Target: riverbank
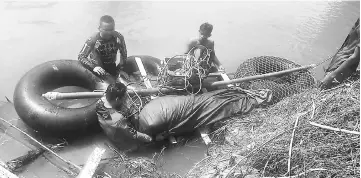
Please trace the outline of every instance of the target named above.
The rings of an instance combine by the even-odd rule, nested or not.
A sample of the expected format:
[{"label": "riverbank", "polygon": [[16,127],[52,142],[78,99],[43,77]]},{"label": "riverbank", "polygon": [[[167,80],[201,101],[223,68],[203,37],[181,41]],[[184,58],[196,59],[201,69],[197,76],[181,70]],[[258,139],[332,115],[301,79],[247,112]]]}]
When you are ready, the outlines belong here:
[{"label": "riverbank", "polygon": [[[232,118],[225,123],[221,123],[211,136],[213,141],[208,150],[208,156],[196,164],[184,177],[225,177],[228,173],[230,177],[277,177],[302,175],[306,177],[360,177],[360,171],[360,115],[359,111],[360,105],[360,84],[359,75],[357,80],[346,82],[332,89],[322,91],[317,88],[289,97],[270,107],[257,109],[248,115]],[[134,159],[120,159],[107,164],[106,168],[112,175],[138,177],[179,177],[179,175],[165,173],[161,171],[160,156],[156,155],[153,160],[140,158]],[[332,131],[329,127],[335,128],[342,131]],[[121,172],[113,170],[126,170]]]}]

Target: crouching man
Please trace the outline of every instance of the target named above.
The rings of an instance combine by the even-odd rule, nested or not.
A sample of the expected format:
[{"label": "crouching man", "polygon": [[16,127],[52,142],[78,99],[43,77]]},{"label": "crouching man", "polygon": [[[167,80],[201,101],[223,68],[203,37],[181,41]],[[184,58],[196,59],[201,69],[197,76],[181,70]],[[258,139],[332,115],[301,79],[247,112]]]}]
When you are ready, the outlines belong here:
[{"label": "crouching man", "polygon": [[102,129],[108,138],[112,141],[114,145],[123,150],[132,150],[137,149],[139,144],[144,143],[152,142],[153,139],[148,135],[137,131],[136,128],[136,123],[138,115],[137,110],[132,108],[132,102],[126,97],[130,97],[126,94],[127,88],[123,83],[118,82],[109,85],[106,90],[105,94],[96,104],[96,111],[100,125]]}]

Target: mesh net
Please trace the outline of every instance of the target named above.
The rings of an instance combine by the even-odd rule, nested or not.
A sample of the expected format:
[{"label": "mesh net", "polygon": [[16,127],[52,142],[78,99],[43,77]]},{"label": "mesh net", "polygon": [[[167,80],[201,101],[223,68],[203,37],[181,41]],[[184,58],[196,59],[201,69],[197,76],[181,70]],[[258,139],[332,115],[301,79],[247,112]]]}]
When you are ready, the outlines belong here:
[{"label": "mesh net", "polygon": [[190,93],[200,93],[202,86],[202,81],[209,73],[211,68],[211,64],[209,60],[210,58],[210,54],[211,50],[201,45],[197,45],[191,49],[188,54],[180,55],[173,56],[172,58],[166,59],[165,63],[162,68],[159,74],[158,79],[158,85],[161,87],[166,87],[189,92]]},{"label": "mesh net", "polygon": [[[314,87],[316,83],[314,78],[312,74],[309,70],[304,70],[265,79],[259,79],[240,83],[236,85],[244,89],[258,90],[259,89],[268,89],[272,90],[273,94],[273,98],[272,102],[274,103],[278,102],[284,98],[294,94],[299,93],[307,89]],[[261,56],[248,59],[239,66],[233,78],[241,78],[258,75],[275,72],[281,71],[294,68],[301,67],[301,66],[291,61],[279,57],[267,56]]]}]

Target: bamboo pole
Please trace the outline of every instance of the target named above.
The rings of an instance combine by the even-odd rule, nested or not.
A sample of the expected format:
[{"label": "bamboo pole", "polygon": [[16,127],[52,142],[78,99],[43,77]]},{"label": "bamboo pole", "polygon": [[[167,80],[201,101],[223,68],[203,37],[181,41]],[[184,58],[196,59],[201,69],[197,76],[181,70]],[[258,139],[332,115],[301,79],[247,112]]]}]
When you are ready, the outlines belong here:
[{"label": "bamboo pole", "polygon": [[[259,79],[263,79],[276,76],[290,73],[298,71],[304,70],[315,67],[315,66],[316,65],[312,64],[311,65],[300,67],[282,71],[270,73],[259,75],[242,78],[235,79],[215,82],[211,83],[210,86],[213,87],[221,86],[226,85],[248,81]],[[103,96],[104,92],[80,92],[68,93],[52,92],[48,92],[42,95],[42,96],[50,100],[72,99],[96,98],[99,98]],[[165,88],[146,88],[148,89],[128,90],[128,94],[132,95],[136,93],[139,95],[144,96],[159,93],[168,93],[176,90]]]},{"label": "bamboo pole", "polygon": [[263,79],[276,76],[290,73],[294,72],[308,69],[313,68],[317,65],[314,64],[313,64],[305,66],[296,68],[295,68],[282,71],[270,73],[259,75],[252,76],[243,78],[234,79],[227,81],[221,81],[215,82],[210,84],[210,86],[214,87],[219,86],[226,85],[230,84],[243,82],[248,81],[259,79]]},{"label": "bamboo pole", "polygon": [[[44,97],[49,100],[56,100],[73,99],[77,99],[96,98],[101,98],[104,94],[104,92],[98,91],[94,92],[74,92],[68,93],[54,92],[48,92],[42,95]],[[158,93],[168,93],[176,90],[174,90],[166,88],[149,88],[147,89],[143,89],[131,90],[127,90],[128,94],[133,95],[136,93],[139,95],[144,96],[145,96]]]}]

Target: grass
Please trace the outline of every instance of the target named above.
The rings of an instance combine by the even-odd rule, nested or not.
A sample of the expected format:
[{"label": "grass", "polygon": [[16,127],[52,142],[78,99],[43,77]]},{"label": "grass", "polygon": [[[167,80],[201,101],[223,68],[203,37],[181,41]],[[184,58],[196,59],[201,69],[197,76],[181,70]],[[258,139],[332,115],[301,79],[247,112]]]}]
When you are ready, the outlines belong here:
[{"label": "grass", "polygon": [[[360,135],[347,133],[325,129],[309,124],[312,122],[326,126],[352,131],[360,132],[360,84],[359,79],[357,81],[345,83],[331,90],[322,91],[318,89],[314,89],[289,97],[270,107],[256,110],[252,113],[246,116],[231,119],[213,135],[219,140],[210,148],[210,159],[199,164],[186,177],[199,177],[199,175],[212,174],[213,176],[224,173],[225,175],[232,170],[228,177],[244,177],[251,174],[256,177],[273,177],[294,176],[298,175],[306,177],[360,177]],[[294,143],[290,146],[291,139]],[[298,120],[297,125],[294,123]]]}]

